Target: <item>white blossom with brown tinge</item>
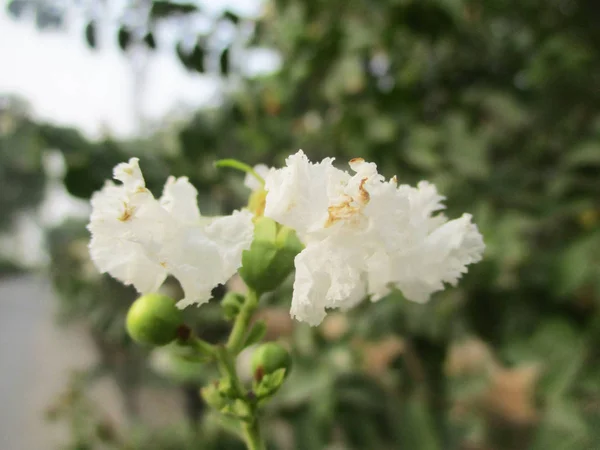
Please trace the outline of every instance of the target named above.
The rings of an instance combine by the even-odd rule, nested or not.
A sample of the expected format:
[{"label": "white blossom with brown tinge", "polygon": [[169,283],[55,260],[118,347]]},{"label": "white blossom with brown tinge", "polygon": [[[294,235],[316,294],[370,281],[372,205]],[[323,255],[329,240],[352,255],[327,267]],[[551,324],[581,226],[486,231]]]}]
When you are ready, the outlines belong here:
[{"label": "white blossom with brown tinge", "polygon": [[333,158],[327,158],[319,163],[310,163],[304,152],[300,151],[286,160],[286,167],[268,172],[265,180],[267,193],[265,215],[296,230],[306,247],[295,259],[296,274],[291,310],[292,316],[315,326],[325,318],[327,308],[351,308],[368,295],[375,301],[386,295],[394,288],[399,288],[407,299],[419,302],[426,302],[432,293],[444,289],[444,282],[454,285],[467,270],[465,266],[480,261],[484,248],[482,237],[468,214],[451,221],[437,212],[445,207],[441,203],[443,199],[432,184],[422,181],[415,188],[407,185],[398,185],[395,177],[387,181],[377,171],[376,165],[357,157],[349,162],[353,175],[332,166]]},{"label": "white blossom with brown tinge", "polygon": [[114,178],[123,184],[117,185],[108,181],[103,189],[95,193],[91,200],[93,210],[88,228],[93,236],[89,246],[92,260],[101,272],[105,272],[143,293],[153,292],[159,289],[169,273],[178,279],[186,295],[178,304],[181,308],[191,304],[202,304],[210,299],[212,289],[220,283],[224,283],[240,268],[242,251],[250,247],[253,236],[252,214],[247,211],[235,212],[229,216],[214,218],[201,217],[197,202],[197,192],[186,177],[168,179],[161,198],[156,200],[146,185],[136,157],[118,165],[114,168]]}]

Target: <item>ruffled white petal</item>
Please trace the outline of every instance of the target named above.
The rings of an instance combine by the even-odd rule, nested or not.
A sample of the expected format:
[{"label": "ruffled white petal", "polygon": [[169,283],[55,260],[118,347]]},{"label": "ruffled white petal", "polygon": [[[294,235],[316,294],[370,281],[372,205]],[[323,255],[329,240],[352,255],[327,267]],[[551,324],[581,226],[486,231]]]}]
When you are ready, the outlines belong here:
[{"label": "ruffled white petal", "polygon": [[200,213],[197,202],[197,191],[193,185],[189,181],[187,177],[176,178],[171,176],[167,181],[164,188],[162,197],[160,199],[160,204],[170,215],[184,223],[198,223],[200,220]]},{"label": "ruffled white petal", "polygon": [[253,231],[252,214],[246,211],[235,213],[231,216],[213,219],[201,218],[197,203],[197,191],[185,177],[168,179],[161,200],[155,199],[145,185],[137,158],[133,158],[127,163],[119,164],[114,171],[114,177],[123,183],[119,185],[108,182],[104,188],[93,195],[91,220],[88,228],[92,234],[90,249],[92,259],[101,272],[105,272],[144,293],[157,290],[169,273],[180,281],[186,297],[180,302],[180,306],[204,303],[210,299],[212,288],[230,278],[241,264],[241,253],[250,246]]},{"label": "ruffled white petal", "polygon": [[93,235],[90,244],[91,256],[95,264],[101,272],[110,274],[127,285],[135,285],[138,291],[144,293],[156,291],[162,284],[167,275],[166,270],[146,255],[142,246],[122,238],[97,235]]},{"label": "ruffled white petal", "polygon": [[214,219],[205,229],[205,233],[212,241],[216,243],[220,250],[221,259],[225,271],[234,273],[241,265],[241,259],[243,251],[249,248],[254,236],[253,214],[247,210],[236,211],[231,215]]},{"label": "ruffled white petal", "polygon": [[310,163],[304,152],[300,151],[286,159],[287,166],[282,169],[270,171],[265,181],[265,188],[267,192],[266,205],[264,214],[285,225],[295,229],[301,236],[313,228],[320,228],[327,218],[327,209],[329,205],[329,198],[328,193],[334,188],[330,184],[336,170],[332,165],[333,158],[327,158],[316,164]]},{"label": "ruffled white petal", "polygon": [[352,253],[355,249],[349,247],[342,251],[338,243],[327,240],[323,242],[308,245],[295,259],[296,274],[294,284],[292,303],[290,312],[292,316],[311,325],[318,325],[326,315],[326,308],[338,308],[347,309],[354,306],[366,296],[365,284],[362,278],[362,260]]},{"label": "ruffled white petal", "polygon": [[324,318],[326,308],[336,307],[347,308],[359,301],[367,293],[373,301],[382,298],[394,288],[400,289],[406,298],[418,302],[427,302],[431,294],[444,288],[444,283],[455,284],[467,270],[466,266],[479,261],[485,247],[481,236],[468,214],[450,222],[438,211],[444,209],[443,198],[432,184],[422,181],[415,187],[397,184],[395,177],[387,182],[377,171],[376,165],[357,158],[350,161],[353,175],[333,167],[331,158],[313,165],[301,151],[286,160],[287,167],[271,171],[266,180],[267,193],[265,215],[297,230],[306,247],[296,258],[296,276],[291,314],[298,319],[316,325]]}]

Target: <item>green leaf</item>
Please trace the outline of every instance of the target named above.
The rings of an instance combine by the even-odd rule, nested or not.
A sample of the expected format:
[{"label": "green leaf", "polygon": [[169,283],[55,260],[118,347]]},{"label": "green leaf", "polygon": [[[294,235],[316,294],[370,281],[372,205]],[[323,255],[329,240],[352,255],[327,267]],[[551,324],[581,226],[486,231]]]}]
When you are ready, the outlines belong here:
[{"label": "green leaf", "polygon": [[7,10],[9,14],[16,18],[20,18],[24,11],[26,10],[28,1],[24,0],[13,0],[7,3]]},{"label": "green leaf", "polygon": [[153,0],[150,12],[150,17],[153,19],[159,19],[168,17],[174,15],[183,15],[192,13],[198,11],[198,7],[192,3],[183,3],[175,2],[167,0]]},{"label": "green leaf", "polygon": [[151,32],[148,32],[144,37],[144,41],[149,48],[153,50],[157,48],[156,43],[154,36],[155,35]]},{"label": "green leaf", "polygon": [[229,57],[230,49],[226,48],[221,54],[219,61],[220,65],[220,71],[223,76],[227,76],[229,74],[230,70],[230,61]]},{"label": "green leaf", "polygon": [[223,15],[223,18],[229,20],[235,24],[237,25],[240,21],[240,17],[237,15],[228,10],[226,10]]},{"label": "green leaf", "polygon": [[600,276],[600,233],[595,233],[588,236],[582,236],[565,249],[561,258],[557,260],[558,266],[558,275],[554,280],[558,295],[565,295],[572,294],[578,289],[583,287]]},{"label": "green leaf", "polygon": [[94,21],[90,21],[86,26],[85,31],[85,38],[90,48],[95,49],[96,49],[97,45],[97,34],[96,25]]},{"label": "green leaf", "polygon": [[566,152],[564,160],[569,167],[582,166],[588,166],[592,165],[596,166],[600,165],[600,145],[596,142],[586,142],[568,152]]},{"label": "green leaf", "polygon": [[124,27],[120,27],[118,33],[118,43],[120,47],[123,51],[126,51],[129,47],[132,41],[132,36],[131,31]]}]

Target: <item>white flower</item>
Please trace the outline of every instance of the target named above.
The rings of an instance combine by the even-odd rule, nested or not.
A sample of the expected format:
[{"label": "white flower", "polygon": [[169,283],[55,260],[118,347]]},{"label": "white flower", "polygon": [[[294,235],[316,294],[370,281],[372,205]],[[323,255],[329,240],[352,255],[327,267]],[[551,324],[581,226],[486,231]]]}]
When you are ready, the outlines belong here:
[{"label": "white flower", "polygon": [[375,300],[387,295],[393,287],[400,289],[406,298],[419,302],[426,302],[431,294],[444,288],[444,283],[456,284],[468,265],[480,261],[484,248],[483,239],[467,213],[457,220],[448,221],[445,216],[436,213],[444,207],[435,186],[421,181],[416,188],[406,185],[398,186],[395,177],[388,181],[378,174],[376,165],[357,158],[350,161],[354,176],[332,166],[332,157],[315,164],[309,162],[305,154],[300,151],[286,160],[286,167],[268,173],[265,186],[267,193],[265,215],[295,229],[307,247],[295,258],[296,274],[291,311],[293,317],[317,326],[323,319],[327,308],[351,308],[368,295]]},{"label": "white flower", "polygon": [[253,236],[252,214],[248,211],[235,212],[230,216],[215,218],[201,218],[196,199],[198,193],[185,177],[168,179],[161,198],[156,200],[146,186],[136,157],[127,162],[117,165],[114,170],[114,178],[123,184],[117,185],[108,181],[104,188],[93,195],[91,201],[93,210],[88,228],[92,234],[90,249],[92,260],[101,272],[106,272],[126,284],[131,284],[141,293],[157,291],[169,273],[178,279],[186,295],[178,304],[179,308],[192,304],[202,304],[210,299],[212,288],[227,281],[241,265],[241,253],[250,246]]}]

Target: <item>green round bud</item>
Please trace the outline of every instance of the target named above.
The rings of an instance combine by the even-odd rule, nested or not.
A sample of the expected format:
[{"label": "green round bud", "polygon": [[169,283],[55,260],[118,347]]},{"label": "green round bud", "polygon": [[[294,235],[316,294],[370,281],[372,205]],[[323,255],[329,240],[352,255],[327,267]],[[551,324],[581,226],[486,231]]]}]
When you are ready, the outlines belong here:
[{"label": "green round bud", "polygon": [[239,293],[235,292],[228,292],[224,297],[221,302],[221,306],[223,310],[226,320],[234,320],[240,311],[243,305],[245,300],[245,296]]},{"label": "green round bud", "polygon": [[303,247],[294,230],[280,225],[272,219],[263,216],[255,218],[254,239],[249,249],[244,251],[242,255],[242,266],[239,270],[239,274],[247,285],[259,294],[272,291],[282,284],[294,269],[294,259]]},{"label": "green round bud", "polygon": [[175,302],[172,298],[156,293],[143,295],[133,303],[128,312],[126,320],[126,324],[127,330],[132,339],[140,343],[156,346],[166,345],[176,339],[178,329],[183,323],[183,312],[175,306]]},{"label": "green round bud", "polygon": [[255,377],[262,378],[263,375],[270,374],[280,369],[286,369],[285,375],[287,376],[291,366],[292,361],[289,352],[281,345],[273,342],[269,342],[259,346],[254,352],[252,356],[252,371]]}]

